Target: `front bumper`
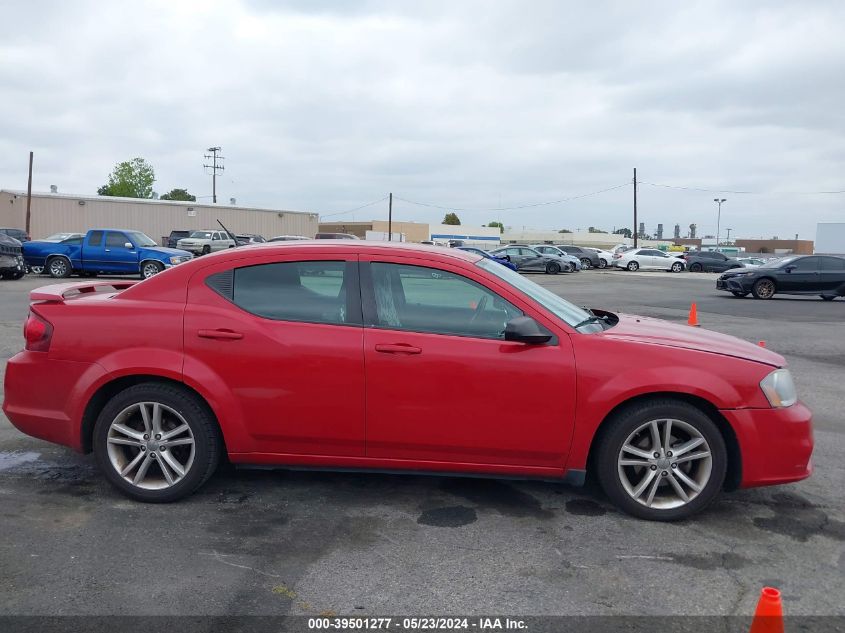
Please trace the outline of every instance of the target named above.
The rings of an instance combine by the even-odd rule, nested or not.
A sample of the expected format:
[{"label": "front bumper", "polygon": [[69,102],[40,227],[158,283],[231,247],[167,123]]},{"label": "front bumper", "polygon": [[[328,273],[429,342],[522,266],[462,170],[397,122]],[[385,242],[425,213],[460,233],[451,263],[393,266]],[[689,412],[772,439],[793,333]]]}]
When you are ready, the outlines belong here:
[{"label": "front bumper", "polygon": [[716,279],[716,289],[731,292],[750,292],[752,283],[745,283],[745,277],[739,276],[729,277],[725,278],[724,276]]},{"label": "front bumper", "polygon": [[728,420],[737,437],[742,462],[741,488],[781,484],[802,480],[810,476],[812,472],[811,458],[813,447],[812,414],[804,404],[800,402],[790,407],[782,408],[720,410],[721,414]]}]

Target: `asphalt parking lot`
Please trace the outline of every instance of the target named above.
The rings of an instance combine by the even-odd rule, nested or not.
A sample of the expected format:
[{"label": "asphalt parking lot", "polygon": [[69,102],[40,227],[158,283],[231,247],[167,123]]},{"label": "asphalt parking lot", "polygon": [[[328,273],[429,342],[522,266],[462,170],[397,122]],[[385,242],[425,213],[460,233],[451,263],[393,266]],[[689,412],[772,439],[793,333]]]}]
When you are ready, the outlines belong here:
[{"label": "asphalt parking lot", "polygon": [[[845,299],[827,303],[817,298],[779,297],[767,302],[736,298],[715,290],[712,275],[588,271],[570,275],[535,275],[531,278],[580,305],[685,321],[691,301],[696,301],[702,326],[767,345],[788,358],[802,398],[816,413],[815,475],[799,484],[725,494],[703,514],[685,523],[659,524],[636,520],[616,512],[594,487],[579,489],[551,483],[366,474],[222,470],[194,497],[172,505],[144,505],[126,500],[100,479],[92,458],[21,435],[0,415],[0,614],[66,615],[401,614],[740,614],[751,615],[762,585],[779,586],[789,615],[845,615],[845,505],[841,486],[845,480],[845,424],[841,401],[845,379]],[[0,364],[22,347],[21,329],[29,291],[48,279],[0,282]]]}]

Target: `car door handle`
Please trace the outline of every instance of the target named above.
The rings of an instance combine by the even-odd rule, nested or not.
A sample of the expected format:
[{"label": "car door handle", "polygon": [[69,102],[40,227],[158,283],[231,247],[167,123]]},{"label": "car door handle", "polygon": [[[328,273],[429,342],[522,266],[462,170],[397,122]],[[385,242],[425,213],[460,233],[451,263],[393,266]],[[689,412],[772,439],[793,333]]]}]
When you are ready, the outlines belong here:
[{"label": "car door handle", "polygon": [[399,343],[401,344],[375,344],[375,351],[382,353],[401,354],[409,354],[407,355],[419,354],[422,352],[421,348],[406,344]]},{"label": "car door handle", "polygon": [[197,331],[197,335],[201,338],[215,339],[236,340],[243,338],[243,333],[227,330],[219,329],[215,330],[205,329],[201,329]]}]

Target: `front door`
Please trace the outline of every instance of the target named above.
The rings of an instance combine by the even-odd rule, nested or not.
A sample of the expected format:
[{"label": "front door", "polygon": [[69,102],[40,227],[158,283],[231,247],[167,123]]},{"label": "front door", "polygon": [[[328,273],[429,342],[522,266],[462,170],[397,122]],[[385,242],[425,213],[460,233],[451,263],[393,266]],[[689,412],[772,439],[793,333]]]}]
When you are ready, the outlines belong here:
[{"label": "front door", "polygon": [[136,247],[125,233],[117,231],[107,231],[105,239],[104,251],[102,258],[104,271],[119,273],[129,273],[138,272],[139,268],[138,253]]},{"label": "front door", "polygon": [[364,456],[364,372],[360,302],[356,258],[315,254],[313,261],[297,261],[295,257],[273,255],[249,259],[250,266],[237,266],[238,261],[214,265],[195,274],[190,283],[184,320],[185,374],[193,376],[208,376],[203,385],[211,392],[224,392],[237,408],[226,422],[239,439],[237,452],[321,456]]},{"label": "front door", "polygon": [[[785,292],[817,292],[821,290],[819,268],[819,263],[820,257],[805,257],[796,260],[784,268],[778,276],[777,285],[778,289]],[[792,268],[787,273],[786,268]]]},{"label": "front door", "polygon": [[367,456],[412,462],[449,463],[457,470],[470,470],[481,465],[563,467],[572,435],[575,400],[575,370],[572,346],[566,333],[558,333],[549,344],[535,346],[502,340],[505,322],[523,314],[534,315],[523,297],[486,286],[482,275],[460,268],[432,267],[423,259],[384,260],[365,264],[362,257],[362,290],[365,312],[364,350],[366,370]]}]

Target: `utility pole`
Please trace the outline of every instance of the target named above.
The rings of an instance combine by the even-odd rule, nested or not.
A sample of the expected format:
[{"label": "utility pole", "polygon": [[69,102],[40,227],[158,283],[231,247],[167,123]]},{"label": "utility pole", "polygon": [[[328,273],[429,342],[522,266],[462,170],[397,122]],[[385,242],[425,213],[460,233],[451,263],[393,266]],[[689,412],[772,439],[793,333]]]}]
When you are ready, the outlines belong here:
[{"label": "utility pole", "polygon": [[212,164],[204,164],[203,166],[212,170],[211,174],[213,182],[213,203],[217,204],[216,187],[216,179],[219,170],[221,172],[225,169],[221,162],[218,165],[218,161],[222,161],[225,158],[217,155],[221,150],[220,146],[207,148],[207,151],[212,153],[204,155],[204,159],[212,159]]},{"label": "utility pole", "polygon": [[26,215],[25,222],[25,227],[27,235],[30,235],[31,211],[32,178],[33,160],[33,151],[30,151],[29,156],[28,182],[27,191]]},{"label": "utility pole", "polygon": [[726,243],[729,247],[730,245],[730,233],[732,230],[732,228],[728,228],[726,229],[727,233]]},{"label": "utility pole", "polygon": [[392,191],[389,195],[389,209],[388,230],[388,241],[392,241]]},{"label": "utility pole", "polygon": [[722,203],[726,202],[726,199],[722,198],[723,199],[715,198],[714,200],[718,205],[717,224],[716,247],[717,252],[719,249],[720,225],[721,207]]},{"label": "utility pole", "polygon": [[633,224],[633,245],[636,249],[638,245],[638,236],[637,213],[637,170],[635,167],[633,170],[633,211],[634,215]]}]

